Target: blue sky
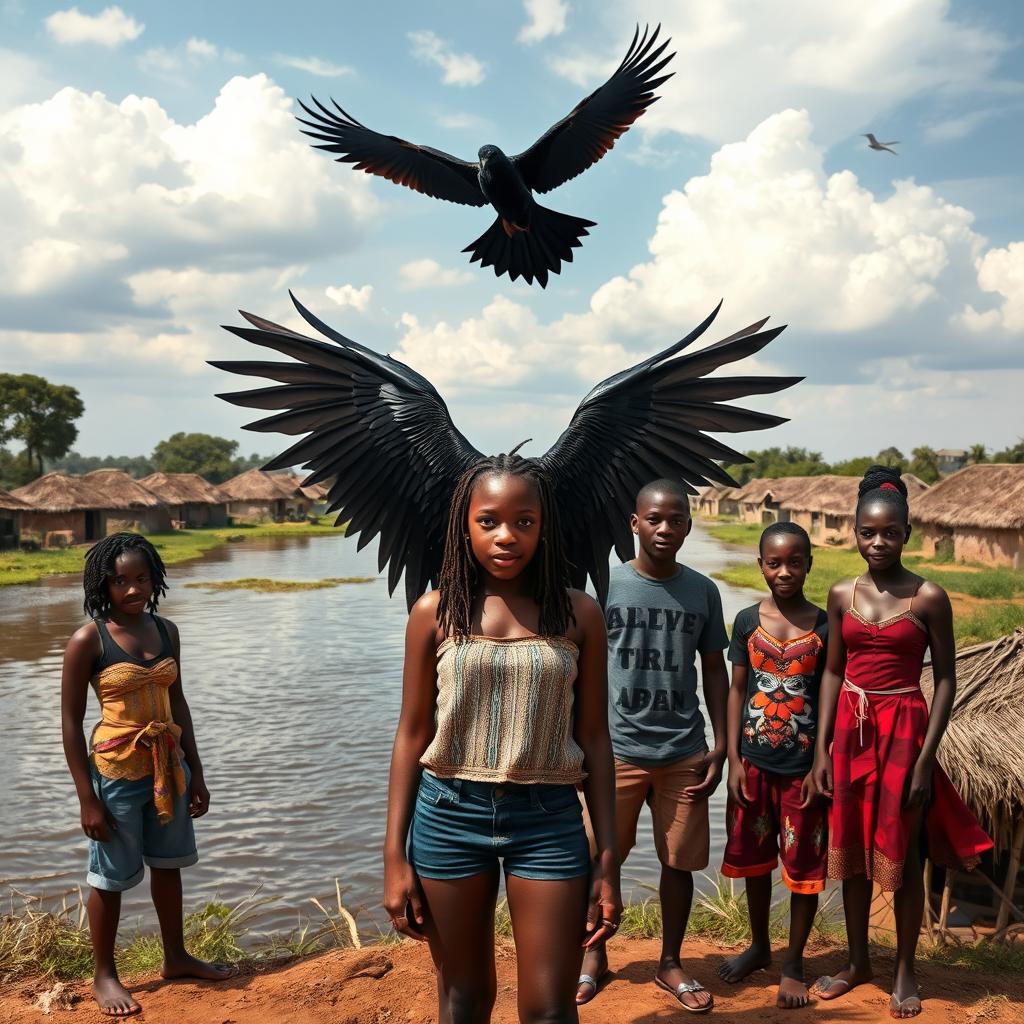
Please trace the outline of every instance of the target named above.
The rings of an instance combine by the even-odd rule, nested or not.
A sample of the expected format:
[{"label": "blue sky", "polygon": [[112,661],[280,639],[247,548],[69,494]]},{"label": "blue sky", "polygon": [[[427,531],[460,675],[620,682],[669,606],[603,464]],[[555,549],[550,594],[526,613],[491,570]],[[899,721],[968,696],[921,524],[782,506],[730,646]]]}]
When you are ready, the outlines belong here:
[{"label": "blue sky", "polygon": [[[1024,377],[1024,194],[1021,190],[1024,10],[1019,4],[862,0],[825,8],[808,0],[607,5],[581,2],[289,4],[0,3],[0,221],[10,226],[0,281],[0,366],[76,385],[87,403],[77,448],[88,454],[145,452],[175,429],[208,430],[269,454],[285,441],[242,432],[245,414],[211,397],[235,386],[203,361],[249,354],[217,324],[236,321],[237,306],[292,323],[287,288],[344,333],[410,362],[435,380],[461,428],[481,449],[505,449],[529,432],[542,450],[564,426],[577,400],[600,378],[672,342],[724,298],[720,335],[766,314],[791,326],[758,360],[755,368],[806,375],[805,385],[757,405],[793,417],[782,429],[737,438],[740,447],[798,442],[837,458],[884,447],[1005,445],[1024,432],[1016,409]],[[488,225],[487,211],[451,206],[352,171],[307,148],[290,116],[294,96],[333,96],[366,125],[472,159],[484,141],[519,152],[605,78],[624,53],[636,19],[663,22],[678,53],[661,99],[598,165],[545,198],[546,205],[598,221],[575,260],[544,292],[469,266],[460,250]],[[898,157],[865,149],[864,131],[900,141]]]}]

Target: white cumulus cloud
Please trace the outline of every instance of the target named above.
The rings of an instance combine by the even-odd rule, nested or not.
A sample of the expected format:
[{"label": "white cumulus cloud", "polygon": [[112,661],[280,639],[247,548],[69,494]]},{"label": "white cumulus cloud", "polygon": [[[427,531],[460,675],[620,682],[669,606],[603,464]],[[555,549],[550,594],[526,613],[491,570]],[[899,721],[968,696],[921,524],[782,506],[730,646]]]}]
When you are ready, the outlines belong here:
[{"label": "white cumulus cloud", "polygon": [[399,270],[399,277],[402,287],[410,290],[415,289],[435,287],[448,287],[471,282],[475,277],[469,270],[442,267],[440,263],[430,258],[423,258],[405,263]]},{"label": "white cumulus cloud", "polygon": [[407,33],[412,48],[411,53],[418,59],[439,68],[443,72],[442,79],[444,84],[458,86],[475,86],[481,84],[485,77],[485,66],[480,60],[468,53],[456,53],[448,43],[431,30],[418,30]]},{"label": "white cumulus cloud", "polygon": [[25,365],[50,358],[54,334],[68,335],[60,344],[73,362],[77,350],[68,332],[71,324],[83,351],[112,353],[141,359],[157,351],[180,366],[229,344],[217,326],[229,311],[262,296],[288,316],[286,289],[300,282],[309,262],[356,246],[378,207],[363,176],[338,175],[295,135],[289,97],[264,74],[227,81],[208,112],[193,122],[176,122],[155,99],[131,95],[117,103],[100,94],[64,88],[44,102],[19,107],[0,115],[0,221],[5,227],[5,247],[0,253],[0,365]]},{"label": "white cumulus cloud", "polygon": [[[644,130],[700,135],[720,143],[739,138],[772,113],[791,106],[809,109],[821,141],[829,144],[858,130],[874,130],[872,118],[914,96],[933,91],[964,92],[990,82],[999,60],[1012,44],[1008,38],[975,22],[955,18],[948,0],[863,0],[857,3],[822,4],[816,0],[780,0],[772,4],[738,0],[720,0],[714,4],[668,0],[659,7],[663,38],[670,35],[677,55],[666,70],[676,73],[660,90],[662,97],[638,123]],[[603,13],[606,25],[616,33],[598,54],[569,49],[554,65],[567,78],[592,88],[613,70],[623,57],[625,42],[620,33],[625,13],[619,7]],[[635,2],[630,10],[642,24],[651,18],[648,7]]]},{"label": "white cumulus cloud", "polygon": [[77,7],[55,12],[44,20],[48,32],[57,42],[67,45],[90,43],[113,48],[138,38],[144,30],[144,25],[128,15],[118,5],[106,8],[96,15],[83,14]]},{"label": "white cumulus cloud", "polygon": [[978,262],[978,285],[983,292],[991,293],[999,297],[999,306],[980,313],[968,304],[959,320],[972,331],[982,333],[993,329],[1019,332],[1024,330],[1024,242],[1014,242],[1004,248],[990,249]]},{"label": "white cumulus cloud", "polygon": [[521,42],[533,44],[552,36],[561,35],[565,30],[569,7],[565,0],[524,0],[524,7],[528,20],[521,30],[518,37]]},{"label": "white cumulus cloud", "polygon": [[369,306],[373,293],[373,286],[368,284],[357,288],[349,283],[339,286],[330,286],[325,289],[326,296],[340,307],[350,307],[360,312],[365,311]]}]

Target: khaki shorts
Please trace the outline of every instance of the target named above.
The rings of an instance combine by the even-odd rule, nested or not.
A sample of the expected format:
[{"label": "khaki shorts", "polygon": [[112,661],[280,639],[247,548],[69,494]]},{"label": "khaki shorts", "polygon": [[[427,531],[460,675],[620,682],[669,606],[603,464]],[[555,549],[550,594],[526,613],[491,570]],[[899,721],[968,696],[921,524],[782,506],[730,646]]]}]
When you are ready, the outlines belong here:
[{"label": "khaki shorts", "polygon": [[[710,852],[708,799],[687,800],[682,791],[703,781],[706,751],[699,751],[680,760],[652,767],[642,767],[615,759],[616,803],[615,807],[617,851],[621,864],[636,843],[636,831],[640,813],[644,802],[651,808],[655,846],[661,864],[678,870],[699,871],[708,867]],[[589,814],[585,819],[592,853],[596,851]]]}]

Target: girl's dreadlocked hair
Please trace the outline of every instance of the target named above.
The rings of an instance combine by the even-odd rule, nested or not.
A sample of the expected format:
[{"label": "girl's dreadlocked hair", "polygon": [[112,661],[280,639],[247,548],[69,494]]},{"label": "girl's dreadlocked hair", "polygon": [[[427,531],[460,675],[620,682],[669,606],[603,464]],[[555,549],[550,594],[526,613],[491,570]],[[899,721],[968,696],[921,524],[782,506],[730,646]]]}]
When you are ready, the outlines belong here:
[{"label": "girl's dreadlocked hair", "polygon": [[118,558],[127,553],[138,552],[145,558],[149,566],[153,589],[153,594],[147,606],[152,613],[156,611],[160,597],[166,594],[165,567],[157,550],[144,536],[129,532],[119,532],[110,535],[96,543],[86,555],[83,580],[85,596],[84,611],[91,617],[103,616],[111,606],[106,580],[115,575],[115,564]]},{"label": "girl's dreadlocked hair", "polygon": [[539,494],[541,507],[541,542],[527,571],[533,572],[534,597],[539,607],[539,634],[556,636],[563,635],[574,618],[569,591],[568,564],[564,551],[557,507],[548,473],[537,460],[520,457],[514,449],[509,453],[483,459],[464,473],[456,486],[452,500],[439,585],[438,619],[446,635],[464,639],[470,634],[473,605],[476,594],[477,569],[467,532],[470,498],[475,485],[483,476],[504,475],[523,477],[531,482]]}]

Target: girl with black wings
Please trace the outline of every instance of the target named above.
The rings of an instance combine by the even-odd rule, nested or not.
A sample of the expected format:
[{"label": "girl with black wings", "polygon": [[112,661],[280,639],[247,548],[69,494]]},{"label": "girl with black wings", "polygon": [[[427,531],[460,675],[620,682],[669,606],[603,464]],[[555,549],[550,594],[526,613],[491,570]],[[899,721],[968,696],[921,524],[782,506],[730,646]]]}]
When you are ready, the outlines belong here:
[{"label": "girl with black wings", "polygon": [[[576,1020],[575,991],[583,948],[603,941],[617,929],[620,907],[612,821],[613,775],[607,724],[606,639],[603,613],[582,591],[589,577],[603,602],[612,548],[622,560],[634,556],[629,517],[637,491],[652,479],[669,477],[691,492],[711,481],[732,483],[721,464],[745,461],[742,455],[704,433],[766,428],[784,420],[725,404],[730,398],[781,391],[800,378],[705,376],[713,370],[761,351],[783,328],[762,331],[763,320],[693,354],[679,355],[715,320],[717,309],[686,338],[594,387],[554,446],[536,460],[512,454],[485,459],[455,427],[442,399],[424,376],[339,334],[295,301],[300,315],[332,343],[321,342],[247,313],[251,327],[227,328],[243,339],[290,356],[293,362],[217,362],[219,368],[278,381],[279,385],[225,395],[226,401],[276,412],[249,427],[304,436],[264,468],[305,465],[308,484],[329,480],[331,508],[362,547],[379,535],[379,564],[393,593],[403,575],[409,607],[402,712],[393,752],[385,856],[385,904],[397,931],[429,941],[438,969],[441,1020],[488,1021],[494,997],[493,920],[500,862],[504,868],[519,960],[520,1020]],[[575,789],[582,782],[597,839],[597,856],[590,860]]]}]

